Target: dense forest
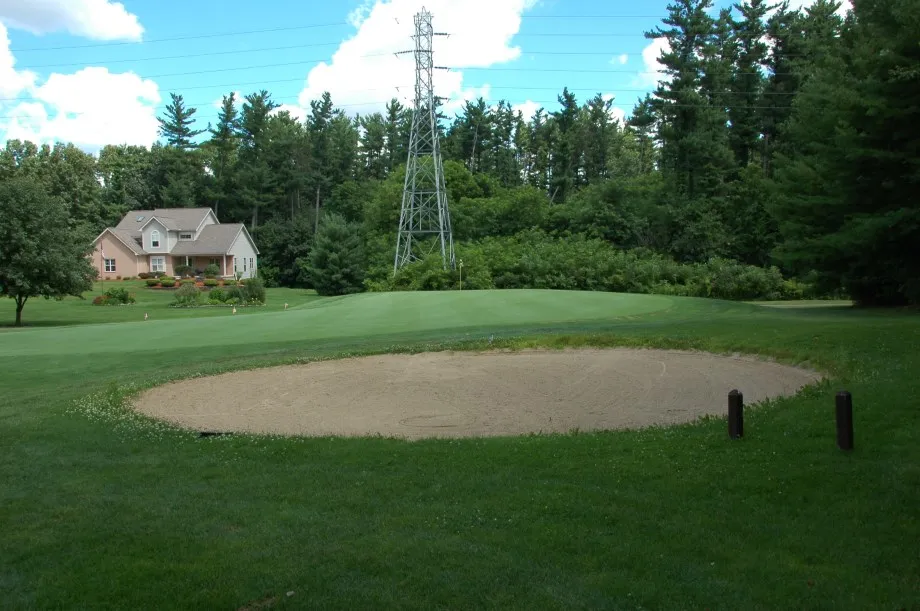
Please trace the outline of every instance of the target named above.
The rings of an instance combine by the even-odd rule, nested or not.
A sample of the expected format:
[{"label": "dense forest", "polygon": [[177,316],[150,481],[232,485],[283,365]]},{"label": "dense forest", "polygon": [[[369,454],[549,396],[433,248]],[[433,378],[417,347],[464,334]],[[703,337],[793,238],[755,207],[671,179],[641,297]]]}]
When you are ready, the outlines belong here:
[{"label": "dense forest", "polygon": [[[558,107],[541,109],[527,120],[507,102],[470,101],[456,117],[442,117],[442,151],[457,258],[463,260],[463,288],[553,288],[647,292],[732,298],[787,298],[847,295],[863,305],[920,304],[920,44],[920,10],[917,0],[857,0],[845,19],[837,14],[838,2],[818,0],[806,11],[749,0],[712,15],[710,0],[675,0],[662,24],[645,36],[666,38],[670,48],[661,58],[667,76],[653,93],[639,100],[623,125],[611,117],[611,102],[599,95],[580,102],[567,88],[558,95]],[[304,122],[281,111],[265,89],[238,99],[228,94],[215,125],[202,125],[177,92],[160,118],[162,141],[149,147],[108,145],[95,157],[67,143],[39,147],[29,142],[9,141],[0,156],[0,180],[23,176],[66,204],[73,230],[96,234],[131,209],[210,206],[222,222],[246,222],[260,249],[260,274],[268,285],[314,287],[325,295],[371,290],[455,288],[459,270],[443,270],[439,254],[393,273],[393,259],[412,111],[393,99],[383,112],[354,117],[337,108],[328,94],[313,102]]]}]

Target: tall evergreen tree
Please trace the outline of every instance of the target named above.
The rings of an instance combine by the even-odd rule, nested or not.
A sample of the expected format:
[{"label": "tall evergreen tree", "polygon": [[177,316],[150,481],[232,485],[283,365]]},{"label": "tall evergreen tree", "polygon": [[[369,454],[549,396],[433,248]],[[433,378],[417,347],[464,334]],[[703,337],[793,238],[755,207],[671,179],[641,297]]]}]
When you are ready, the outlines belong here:
[{"label": "tall evergreen tree", "polygon": [[[777,254],[789,268],[798,272],[817,271],[826,288],[844,286],[856,301],[865,304],[920,304],[920,261],[915,252],[920,239],[920,207],[915,190],[920,181],[920,110],[920,25],[914,0],[863,0],[855,4],[854,17],[846,23],[836,49],[815,58],[814,68],[802,85],[788,124],[789,152],[778,155],[776,173],[779,195],[775,211],[784,237]],[[815,24],[818,36],[828,31],[826,25]]]},{"label": "tall evergreen tree", "polygon": [[611,114],[613,99],[605,100],[599,92],[595,97],[587,101],[581,111],[581,138],[583,150],[583,157],[582,161],[585,184],[593,184],[606,178],[608,170],[608,153],[618,130],[616,122],[612,119]]},{"label": "tall evergreen tree", "polygon": [[233,197],[236,187],[235,165],[237,160],[240,135],[240,126],[239,113],[237,109],[235,93],[231,93],[223,98],[216,127],[209,130],[211,137],[207,144],[210,155],[210,168],[213,174],[213,185],[209,192],[209,196],[212,201],[215,214],[220,215],[222,205]]},{"label": "tall evergreen tree", "polygon": [[197,146],[191,140],[207,130],[196,130],[191,127],[194,122],[194,116],[198,109],[186,107],[182,94],[170,93],[171,101],[166,107],[164,115],[158,118],[160,135],[166,139],[167,144],[184,150]]},{"label": "tall evergreen tree", "polygon": [[727,146],[726,118],[724,109],[712,106],[711,93],[702,89],[706,58],[713,55],[712,49],[714,22],[707,12],[713,0],[680,0],[668,5],[669,15],[663,21],[670,28],[666,29],[657,28],[645,35],[649,38],[664,38],[669,44],[659,59],[669,78],[658,85],[652,106],[658,117],[658,136],[661,142],[661,169],[675,193],[688,198],[707,197],[717,193],[731,164],[731,152]]},{"label": "tall evergreen tree", "polygon": [[752,161],[752,153],[758,150],[758,145],[762,132],[762,113],[758,107],[763,105],[764,69],[767,65],[766,25],[764,19],[768,12],[774,8],[762,0],[746,0],[733,6],[740,12],[742,19],[733,22],[738,49],[734,73],[731,83],[731,93],[729,111],[729,117],[731,122],[730,141],[737,164],[743,167]]},{"label": "tall evergreen tree", "polygon": [[270,114],[278,105],[265,89],[259,92],[247,95],[242,110],[240,122],[241,134],[240,161],[238,174],[241,187],[241,197],[243,205],[251,212],[250,228],[254,229],[258,225],[260,209],[270,205],[274,198],[275,178],[271,171],[266,154],[267,141],[266,130]]},{"label": "tall evergreen tree", "polygon": [[552,114],[552,151],[550,161],[550,188],[551,200],[555,202],[564,202],[566,198],[579,184],[580,178],[581,141],[579,137],[578,120],[580,111],[574,94],[566,87],[558,97],[561,108]]}]

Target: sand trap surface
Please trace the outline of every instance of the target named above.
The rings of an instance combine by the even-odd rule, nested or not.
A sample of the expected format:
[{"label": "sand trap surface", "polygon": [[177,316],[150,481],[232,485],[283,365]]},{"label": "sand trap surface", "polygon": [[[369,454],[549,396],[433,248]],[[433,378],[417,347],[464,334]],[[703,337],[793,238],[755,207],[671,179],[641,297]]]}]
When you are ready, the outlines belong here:
[{"label": "sand trap surface", "polygon": [[691,421],[704,414],[725,415],[728,391],[737,388],[743,392],[746,405],[769,397],[794,394],[800,388],[821,378],[817,373],[779,364],[740,357],[725,357],[693,352],[621,349],[466,353],[441,352],[412,355],[384,355],[251,370],[177,382],[152,389],[140,396],[135,406],[140,412],[197,430],[313,436],[318,435],[382,435],[408,438],[481,436],[629,428]]}]

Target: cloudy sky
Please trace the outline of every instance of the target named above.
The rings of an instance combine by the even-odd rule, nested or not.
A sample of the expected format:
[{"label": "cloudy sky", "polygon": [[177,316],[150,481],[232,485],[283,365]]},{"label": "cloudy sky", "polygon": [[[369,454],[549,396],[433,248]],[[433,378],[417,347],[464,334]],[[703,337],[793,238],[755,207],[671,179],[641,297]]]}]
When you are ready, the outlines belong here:
[{"label": "cloudy sky", "polygon": [[[174,91],[198,110],[199,128],[215,121],[220,97],[231,91],[245,94],[265,88],[294,115],[303,115],[322,91],[330,91],[334,103],[352,114],[379,111],[393,96],[410,105],[415,72],[411,56],[393,53],[412,48],[413,16],[423,6],[433,14],[434,30],[450,35],[435,39],[435,64],[451,68],[435,74],[437,94],[450,98],[449,114],[467,99],[483,98],[494,104],[503,98],[529,115],[538,107],[557,108],[556,95],[567,85],[581,101],[598,93],[614,98],[614,114],[624,116],[654,83],[658,47],[642,36],[665,16],[667,0],[335,0],[324,3],[278,0],[268,5],[241,0],[0,0],[0,138],[41,142],[70,141],[90,151],[108,143],[149,144],[157,139],[157,117]],[[730,5],[730,0],[717,0],[716,7]],[[792,0],[795,5],[807,5],[812,0]]]}]

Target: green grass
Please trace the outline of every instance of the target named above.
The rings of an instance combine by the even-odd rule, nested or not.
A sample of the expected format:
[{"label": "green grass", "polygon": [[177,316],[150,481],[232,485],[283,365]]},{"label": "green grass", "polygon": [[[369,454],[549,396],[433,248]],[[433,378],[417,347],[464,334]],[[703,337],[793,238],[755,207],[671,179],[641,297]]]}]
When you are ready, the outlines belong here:
[{"label": "green grass", "polygon": [[[5,608],[237,608],[260,601],[282,608],[776,608],[893,609],[920,607],[920,526],[916,507],[920,506],[920,318],[913,314],[840,308],[768,308],[746,304],[647,296],[532,291],[380,294],[323,300],[294,291],[270,294],[270,311],[234,315],[150,308],[152,320],[101,325],[94,310],[77,301],[41,304],[33,319],[83,325],[0,332],[0,440],[0,598]],[[483,347],[493,332],[500,346],[657,346],[760,353],[830,371],[832,379],[793,397],[745,410],[745,440],[728,441],[724,418],[676,427],[602,433],[412,442],[387,439],[291,439],[242,436],[207,438],[157,425],[122,410],[125,387],[232,369],[377,351]],[[857,450],[845,455],[834,446],[833,394],[841,386],[854,392]],[[279,312],[275,297],[299,301],[293,310]]]},{"label": "green grass", "polygon": [[[32,298],[27,301],[23,314],[23,327],[39,327],[143,321],[145,311],[156,320],[167,320],[227,316],[231,311],[227,308],[167,308],[174,298],[175,290],[150,288],[142,281],[109,281],[104,283],[96,282],[92,291],[84,294],[84,299],[69,297],[60,302],[41,298]],[[285,301],[291,308],[305,305],[320,298],[314,292],[291,289],[276,288],[267,290],[267,304],[263,307],[238,308],[238,314],[251,314],[257,312],[283,311]],[[135,295],[137,303],[123,306],[92,306],[93,298],[112,288],[126,288]],[[15,317],[15,308],[12,300],[0,298],[0,332],[12,327]]]}]

